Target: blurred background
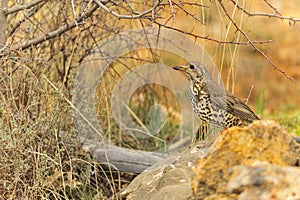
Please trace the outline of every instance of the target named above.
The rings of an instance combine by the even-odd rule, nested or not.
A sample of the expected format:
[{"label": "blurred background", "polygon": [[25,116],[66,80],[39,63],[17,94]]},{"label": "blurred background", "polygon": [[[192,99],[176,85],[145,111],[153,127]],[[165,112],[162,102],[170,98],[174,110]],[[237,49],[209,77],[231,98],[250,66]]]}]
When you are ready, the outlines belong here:
[{"label": "blurred background", "polygon": [[[291,134],[300,134],[300,94],[300,42],[299,33],[300,29],[299,0],[219,1],[200,0],[196,1],[169,1],[141,0],[134,1],[94,0],[66,1],[52,0],[23,0],[19,1],[1,0],[0,19],[0,88],[0,170],[0,196],[4,199],[17,199],[22,197],[26,199],[105,199],[116,193],[129,184],[136,174],[103,169],[100,162],[96,161],[83,149],[73,117],[74,108],[71,102],[78,70],[84,59],[94,51],[101,50],[99,43],[104,39],[125,30],[148,27],[169,29],[185,35],[204,47],[220,71],[225,88],[243,100],[263,119],[273,119],[284,125]],[[172,91],[158,85],[150,84],[138,89],[130,99],[130,108],[138,120],[145,124],[149,123],[149,109],[156,104],[163,105],[167,120],[158,135],[159,139],[155,138],[139,139],[123,133],[114,121],[111,109],[111,93],[116,84],[124,74],[137,66],[149,63],[159,63],[170,66],[186,63],[183,58],[160,50],[150,48],[133,51],[114,60],[101,78],[95,96],[97,117],[109,142],[117,146],[148,151],[155,151],[164,147],[169,142],[173,140],[180,125],[180,106]]]}]

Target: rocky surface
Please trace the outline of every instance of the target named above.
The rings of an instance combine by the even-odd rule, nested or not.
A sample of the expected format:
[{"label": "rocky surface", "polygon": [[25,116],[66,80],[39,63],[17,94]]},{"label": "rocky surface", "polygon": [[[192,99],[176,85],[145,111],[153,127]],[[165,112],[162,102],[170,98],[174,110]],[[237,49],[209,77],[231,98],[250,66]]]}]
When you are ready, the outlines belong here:
[{"label": "rocky surface", "polygon": [[284,167],[276,165],[271,164],[267,162],[259,162],[255,162],[250,166],[237,166],[233,167],[231,174],[230,179],[227,185],[227,193],[232,194],[238,194],[238,199],[242,200],[246,200],[250,197],[253,199],[300,199],[300,172],[299,168],[291,167]]},{"label": "rocky surface", "polygon": [[255,121],[255,122],[247,127],[241,128],[236,127],[223,131],[220,136],[211,143],[200,148],[195,148],[176,157],[164,161],[145,171],[135,179],[121,195],[127,199],[217,199],[300,199],[300,170],[299,166],[300,146],[280,125],[272,121],[260,121]]}]

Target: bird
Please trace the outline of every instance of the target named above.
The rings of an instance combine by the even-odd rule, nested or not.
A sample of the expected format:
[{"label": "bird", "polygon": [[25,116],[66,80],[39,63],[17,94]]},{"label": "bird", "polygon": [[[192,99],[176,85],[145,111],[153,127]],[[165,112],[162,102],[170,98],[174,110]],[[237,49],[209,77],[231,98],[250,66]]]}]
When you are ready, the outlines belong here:
[{"label": "bird", "polygon": [[194,61],[195,62],[190,62],[186,65],[174,66],[173,69],[184,72],[189,81],[190,85],[190,98],[192,105],[194,111],[200,119],[206,123],[218,127],[225,128],[229,128],[235,126],[245,126],[249,124],[255,120],[261,120],[243,101],[226,90],[211,77],[204,65],[198,62]]}]

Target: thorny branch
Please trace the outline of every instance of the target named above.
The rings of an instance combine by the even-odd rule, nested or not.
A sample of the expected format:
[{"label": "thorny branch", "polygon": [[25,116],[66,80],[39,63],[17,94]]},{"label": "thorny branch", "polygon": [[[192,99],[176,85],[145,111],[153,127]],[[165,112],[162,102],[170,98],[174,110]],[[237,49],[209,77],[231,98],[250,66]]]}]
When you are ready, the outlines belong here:
[{"label": "thorny branch", "polygon": [[[205,23],[196,17],[195,14],[191,14],[190,11],[187,10],[182,6],[186,3],[183,3],[179,2],[181,3],[171,2],[170,0],[170,5],[171,3],[173,4],[179,8],[181,10],[187,15],[192,17],[193,19],[202,24],[205,25]],[[174,7],[172,4],[172,14],[174,13],[175,15],[174,11]],[[207,6],[199,5],[202,7],[206,7]],[[174,18],[175,20],[175,17]]]},{"label": "thorny branch", "polygon": [[30,8],[35,6],[40,3],[44,2],[44,0],[37,0],[33,1],[27,4],[16,6],[12,7],[14,8],[9,8],[4,11],[4,14],[7,15],[20,11],[27,9],[31,9]]},{"label": "thorny branch", "polygon": [[32,39],[21,45],[14,45],[10,48],[14,49],[23,50],[28,48],[34,45],[36,45],[40,43],[50,39],[58,36],[75,27],[76,27],[77,24],[81,22],[86,18],[90,16],[98,7],[98,5],[94,5],[89,11],[84,14],[86,15],[81,16],[76,20],[75,21],[61,27],[53,31],[49,32],[42,36]]},{"label": "thorny branch", "polygon": [[232,17],[230,16],[222,2],[222,0],[217,1],[219,2],[222,9],[227,17],[232,23],[235,27],[247,40],[250,45],[251,46],[261,55],[266,59],[268,63],[270,63],[273,67],[275,69],[282,73],[284,76],[292,81],[295,81],[292,77],[288,75],[285,71],[276,66],[272,60],[260,49],[256,47],[254,43],[248,35],[240,28],[239,27]]},{"label": "thorny branch", "polygon": [[[202,39],[214,42],[221,44],[228,44],[249,45],[262,55],[274,68],[286,76],[289,80],[295,80],[286,73],[286,72],[277,67],[272,61],[263,51],[256,47],[256,44],[261,44],[270,43],[274,40],[259,41],[255,41],[250,38],[237,24],[233,18],[229,15],[227,10],[223,4],[221,0],[218,1],[222,9],[227,17],[233,24],[238,31],[244,36],[247,41],[242,42],[230,41],[223,41],[213,38],[208,35],[204,36],[193,33],[193,30],[189,32],[183,30],[172,26],[168,26],[167,23],[171,18],[166,21],[166,23],[162,23],[157,20],[156,12],[162,7],[169,6],[171,7],[171,13],[175,21],[175,15],[176,13],[175,8],[177,8],[200,23],[204,25],[204,23],[200,19],[196,18],[196,15],[190,13],[183,5],[196,6],[201,6],[206,8],[207,6],[202,5],[197,3],[179,2],[175,2],[171,0],[168,0],[168,2],[162,2],[162,0],[156,0],[153,6],[147,10],[140,12],[136,11],[129,1],[129,0],[124,1],[128,7],[131,13],[126,15],[118,13],[114,11],[107,6],[107,3],[113,3],[111,4],[116,5],[113,1],[109,0],[89,0],[89,5],[92,1],[95,5],[85,13],[80,16],[73,22],[65,25],[53,31],[46,33],[42,36],[29,40],[24,43],[20,45],[15,45],[11,46],[11,49],[20,49],[22,50],[38,44],[58,36],[75,27],[86,18],[90,16],[93,12],[99,8],[99,7],[115,17],[119,19],[145,19],[150,20],[153,24],[185,34],[194,37],[196,41],[198,39]],[[300,18],[297,18],[282,16],[276,8],[270,3],[266,0],[263,1],[275,12],[274,14],[262,13],[253,13],[247,10],[239,4],[234,0],[230,0],[237,8],[249,16],[258,16],[271,17],[278,18],[284,20],[289,20],[295,23],[300,21]],[[45,2],[42,0],[35,0],[29,3],[11,8],[4,9],[5,16],[26,9],[33,9],[34,6],[41,5]],[[20,21],[21,24],[24,20]]]},{"label": "thorny branch", "polygon": [[[140,12],[136,12],[128,1],[126,1],[131,10],[134,15],[121,15],[117,13],[116,13],[104,5],[98,0],[94,0],[99,6],[100,7],[104,9],[109,13],[120,19],[135,19],[143,17],[147,14],[153,11],[159,6],[163,6],[170,5],[170,2],[166,3],[161,3],[160,4],[161,0],[158,0],[154,6],[148,10],[141,13]],[[219,44],[232,44],[247,45],[250,43],[248,42],[243,42],[227,41],[223,41],[212,38],[208,36],[203,36],[195,34],[191,32],[186,32],[180,29],[175,28],[159,22],[155,20],[154,19],[153,23],[158,25],[159,27],[163,27],[172,30],[189,35],[195,38],[196,39],[202,39],[211,41],[215,42]],[[203,5],[195,3],[188,3],[186,2],[176,3],[172,1],[173,5],[177,6],[178,7],[184,12],[187,14],[188,11],[181,6],[185,4],[190,5],[194,5],[204,7],[208,7]],[[264,41],[252,41],[253,43],[258,44],[262,44],[274,42],[273,40],[266,40]],[[195,20],[203,24],[205,23],[203,21],[202,23],[199,19],[195,19],[195,16],[189,13],[188,15],[192,16]],[[147,17],[147,19],[152,20],[152,18]]]},{"label": "thorny branch", "polygon": [[[237,1],[231,0],[232,3],[240,10],[246,14],[251,17],[259,16],[264,17],[277,18],[283,20],[288,20],[294,22],[294,23],[299,22],[300,22],[300,18],[296,18],[292,17],[283,16],[279,13],[277,9],[272,6],[272,5],[268,3],[270,2],[266,3],[276,12],[274,14],[264,13],[253,13],[245,9],[236,2]],[[267,2],[266,0],[265,2]],[[221,1],[220,2],[221,4]]]},{"label": "thorny branch", "polygon": [[[176,28],[160,23],[156,21],[153,22],[158,25],[160,27],[162,27],[179,32],[193,37],[196,39],[194,40],[201,39],[202,39],[218,43],[219,44],[227,44],[244,45],[249,45],[249,42],[238,42],[231,40],[233,41],[226,41],[218,40],[214,38],[207,36],[203,36],[195,34],[191,31],[192,32],[186,32],[180,29]],[[252,43],[257,44],[262,44],[275,42],[272,40],[266,40],[264,41],[252,41]]]},{"label": "thorny branch", "polygon": [[[122,15],[117,13],[113,11],[107,7],[99,0],[94,0],[94,1],[99,7],[103,9],[107,12],[120,19],[139,19],[145,17],[145,15],[146,15],[152,12],[160,5],[161,1],[162,0],[157,0],[154,6],[153,5],[150,9],[143,12],[138,12],[134,11],[133,10],[132,15]],[[129,7],[132,9],[133,9],[131,5],[129,3]]]},{"label": "thorny branch", "polygon": [[263,1],[269,6],[269,7],[275,11],[275,13],[279,14],[280,15],[281,15],[278,10],[278,9],[274,7],[271,3],[266,0]]}]

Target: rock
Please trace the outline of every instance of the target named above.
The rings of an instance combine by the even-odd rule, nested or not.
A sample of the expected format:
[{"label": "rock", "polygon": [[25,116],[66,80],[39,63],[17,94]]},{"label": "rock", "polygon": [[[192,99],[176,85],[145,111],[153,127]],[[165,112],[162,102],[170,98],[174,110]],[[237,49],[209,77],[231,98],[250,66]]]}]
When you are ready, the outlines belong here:
[{"label": "rock", "polygon": [[299,199],[300,183],[300,169],[299,167],[300,145],[278,124],[272,121],[262,121],[256,121],[247,127],[242,128],[238,127],[234,127],[224,131],[221,134],[214,142],[204,148],[197,151],[191,150],[176,157],[155,165],[156,166],[147,170],[137,177],[121,195],[127,199],[189,199],[295,199]]},{"label": "rock", "polygon": [[230,177],[229,181],[227,185],[227,192],[230,194],[238,194],[238,199],[242,200],[246,200],[250,198],[253,199],[286,199],[300,199],[300,172],[299,168],[291,167],[284,167],[272,164],[265,162],[255,162],[250,166],[237,166],[233,167],[232,173]]},{"label": "rock", "polygon": [[[218,142],[212,152],[208,154],[205,159],[199,159],[198,163],[195,169],[196,177],[194,181],[196,185],[194,189],[196,194],[196,199],[208,199],[211,195],[215,198],[217,194],[223,197],[227,193],[227,186],[231,175],[232,167],[239,165],[250,166],[256,161],[265,161],[272,164],[282,166],[294,166],[298,165],[300,153],[300,146],[280,125],[272,121],[256,121],[249,126],[244,128],[235,127],[223,132]],[[238,198],[238,194],[232,194],[230,198]],[[211,176],[207,176],[207,174],[211,174]]]},{"label": "rock", "polygon": [[190,153],[188,152],[177,156],[173,157],[166,160],[162,163],[159,163],[152,167],[147,170],[134,179],[126,190],[122,192],[122,196],[126,196],[126,199],[134,199],[138,200],[145,199],[149,200],[154,199],[167,199],[174,200],[189,199],[193,197],[192,188],[192,178],[194,174],[193,169],[199,157],[199,152]]}]

